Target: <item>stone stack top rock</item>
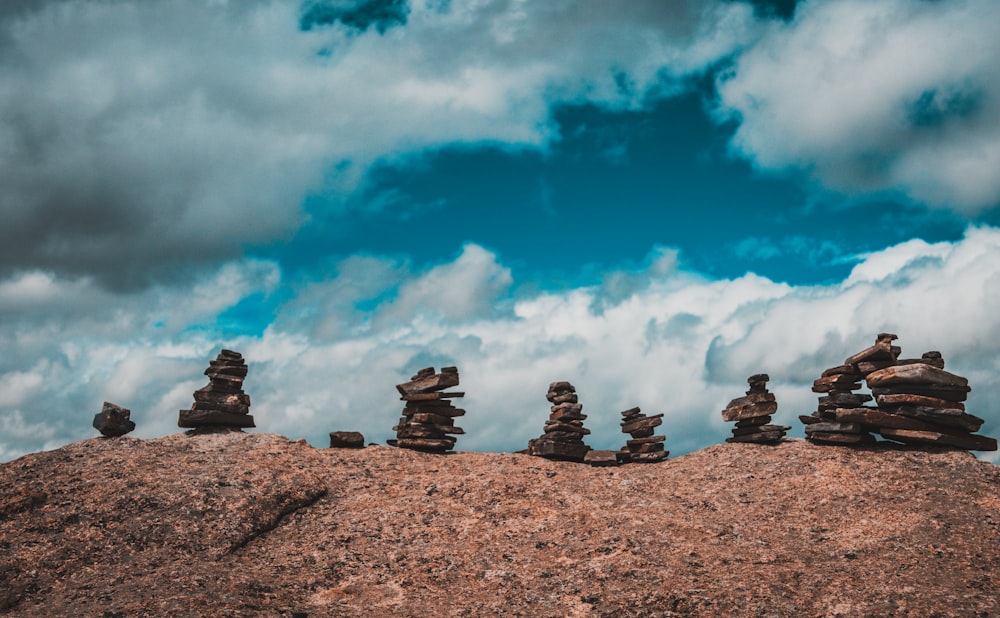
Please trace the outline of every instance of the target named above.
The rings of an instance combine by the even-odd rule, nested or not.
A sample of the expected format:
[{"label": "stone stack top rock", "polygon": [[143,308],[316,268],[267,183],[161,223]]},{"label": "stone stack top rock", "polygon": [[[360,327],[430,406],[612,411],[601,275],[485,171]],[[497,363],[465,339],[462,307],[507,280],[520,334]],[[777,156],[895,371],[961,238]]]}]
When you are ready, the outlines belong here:
[{"label": "stone stack top rock", "polygon": [[241,354],[224,348],[203,373],[209,377],[209,384],[194,392],[194,403],[191,409],[180,411],[178,425],[183,428],[230,429],[240,429],[255,426],[253,417],[249,415],[250,398],[242,389],[248,369]]},{"label": "stone stack top rock", "polygon": [[857,372],[862,378],[872,372],[896,364],[896,360],[901,352],[901,348],[891,343],[898,339],[897,335],[889,333],[878,333],[874,345],[845,359],[844,365],[853,366]]},{"label": "stone stack top rock", "polygon": [[527,452],[532,455],[553,459],[583,462],[591,448],[583,442],[583,437],[591,432],[582,425],[587,416],[582,413],[582,405],[578,401],[575,387],[571,383],[564,381],[551,382],[545,398],[551,403],[549,418],[543,428],[543,435],[529,441]]},{"label": "stone stack top rock", "polygon": [[736,425],[732,432],[732,436],[726,439],[727,442],[748,442],[766,444],[776,444],[781,442],[790,426],[769,424],[773,415],[777,410],[778,405],[773,393],[768,392],[766,385],[770,378],[767,374],[754,374],[747,379],[749,387],[745,396],[732,400],[722,412],[723,420],[729,422],[736,421]]},{"label": "stone stack top rock", "polygon": [[455,407],[451,400],[463,397],[465,392],[443,392],[447,389],[459,385],[460,381],[457,366],[441,367],[440,373],[436,373],[433,367],[422,368],[407,382],[395,386],[405,403],[399,423],[392,429],[398,433],[396,439],[387,441],[393,446],[428,452],[443,453],[451,450],[458,439],[453,436],[464,434],[462,429],[454,425],[454,418],[465,415],[465,410]]},{"label": "stone stack top rock", "polygon": [[109,402],[104,402],[101,412],[95,415],[93,422],[93,427],[99,431],[104,437],[116,437],[124,435],[134,430],[136,426],[134,422],[130,420],[130,410]]}]

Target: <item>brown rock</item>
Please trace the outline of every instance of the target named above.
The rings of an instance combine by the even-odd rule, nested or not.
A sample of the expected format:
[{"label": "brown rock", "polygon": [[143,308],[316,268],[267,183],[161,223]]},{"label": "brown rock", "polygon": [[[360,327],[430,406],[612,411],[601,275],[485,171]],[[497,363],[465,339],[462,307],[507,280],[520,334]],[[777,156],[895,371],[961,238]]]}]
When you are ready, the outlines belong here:
[{"label": "brown rock", "polygon": [[785,435],[783,431],[774,431],[770,432],[760,432],[743,435],[736,435],[726,438],[726,443],[749,443],[772,444],[778,443],[783,439]]},{"label": "brown rock", "polygon": [[646,417],[623,423],[621,427],[622,432],[631,434],[634,432],[645,430],[650,430],[662,424],[663,413],[655,415]]},{"label": "brown rock", "polygon": [[770,433],[779,432],[784,433],[792,428],[788,426],[769,424],[764,425],[754,426],[750,426],[739,428],[735,428],[732,432],[733,437],[736,437],[750,435],[756,433]]},{"label": "brown rock", "polygon": [[970,432],[978,431],[984,422],[982,418],[966,413],[959,409],[951,409],[929,408],[917,406],[899,406],[891,409],[894,414],[910,417],[938,425],[953,427]]},{"label": "brown rock", "polygon": [[923,363],[892,366],[869,374],[866,379],[870,388],[890,387],[897,384],[914,385],[935,385],[962,389],[968,386],[968,379]]},{"label": "brown rock", "polygon": [[856,423],[821,422],[812,424],[806,426],[805,431],[807,435],[814,433],[859,433],[863,430],[860,425]]},{"label": "brown rock", "polygon": [[905,443],[928,444],[945,445],[967,450],[986,451],[997,451],[997,441],[993,438],[985,436],[968,434],[960,435],[936,432],[886,428],[879,431],[882,436],[892,440],[900,441]]},{"label": "brown rock", "polygon": [[364,436],[360,432],[350,431],[335,431],[330,433],[330,448],[364,448]]},{"label": "brown rock", "polygon": [[660,452],[644,453],[628,453],[628,463],[655,463],[666,460],[669,455],[669,451],[658,451]]},{"label": "brown rock", "polygon": [[813,432],[806,435],[808,440],[819,442],[834,444],[844,444],[857,445],[855,444],[870,445],[875,444],[876,440],[868,433],[852,433],[830,432]]},{"label": "brown rock", "polygon": [[130,410],[109,402],[104,402],[100,413],[96,414],[93,420],[93,427],[106,437],[117,437],[122,436],[134,430],[136,426],[130,419]]},{"label": "brown rock", "polygon": [[830,368],[822,372],[822,377],[827,377],[839,375],[847,375],[853,377],[852,382],[859,381],[861,377],[858,373],[857,368],[853,365],[848,364],[846,365],[842,365]]},{"label": "brown rock", "polygon": [[926,429],[927,425],[911,418],[888,413],[873,408],[857,408],[851,409],[837,408],[835,412],[835,417],[838,423],[857,424],[864,425],[867,430],[872,427],[879,428]]},{"label": "brown rock", "polygon": [[255,426],[253,417],[247,414],[236,414],[215,410],[181,410],[179,415],[178,426],[182,428],[196,428],[200,426],[218,426],[238,428],[251,428]]},{"label": "brown rock", "polygon": [[900,383],[885,387],[871,387],[872,394],[878,399],[881,396],[889,394],[902,394],[917,395],[957,402],[962,402],[966,400],[971,389],[970,387],[958,387],[930,384],[906,384]]},{"label": "brown rock", "polygon": [[844,374],[837,374],[819,378],[815,380],[812,387],[812,391],[818,393],[824,393],[834,391],[849,391],[861,388],[861,384],[856,380],[856,376]]},{"label": "brown rock", "polygon": [[465,396],[465,392],[442,392],[421,393],[406,393],[401,395],[400,399],[406,401],[419,401],[423,402],[452,398],[460,398]]},{"label": "brown rock", "polygon": [[892,340],[899,339],[895,334],[881,333],[878,336],[874,345],[854,355],[847,358],[844,362],[845,365],[855,365],[864,361],[881,361],[885,360],[894,361],[897,355],[894,348],[891,344]]},{"label": "brown rock", "polygon": [[886,393],[876,397],[876,403],[881,408],[891,408],[903,405],[911,405],[931,408],[954,409],[965,410],[964,404],[957,402],[931,397],[899,393]]},{"label": "brown rock", "polygon": [[772,393],[756,393],[732,400],[727,407],[722,412],[723,420],[728,421],[741,420],[756,417],[773,415],[777,410],[778,405]]},{"label": "brown rock", "polygon": [[[417,377],[410,381],[396,386],[397,390],[403,395],[421,393],[427,393],[453,387],[459,385],[459,374],[456,372],[447,372],[443,371],[437,374],[425,375]],[[418,376],[422,375],[418,371]]]},{"label": "brown rock", "polygon": [[582,462],[591,448],[580,442],[565,442],[551,441],[540,438],[529,441],[528,452],[531,455],[552,459]]},{"label": "brown rock", "polygon": [[596,467],[609,467],[618,465],[618,454],[616,451],[604,450],[596,450],[592,449],[585,454],[583,462]]},{"label": "brown rock", "polygon": [[397,447],[421,451],[436,452],[443,452],[449,450],[455,445],[455,438],[441,438],[437,439],[425,438],[397,438],[395,441]]}]

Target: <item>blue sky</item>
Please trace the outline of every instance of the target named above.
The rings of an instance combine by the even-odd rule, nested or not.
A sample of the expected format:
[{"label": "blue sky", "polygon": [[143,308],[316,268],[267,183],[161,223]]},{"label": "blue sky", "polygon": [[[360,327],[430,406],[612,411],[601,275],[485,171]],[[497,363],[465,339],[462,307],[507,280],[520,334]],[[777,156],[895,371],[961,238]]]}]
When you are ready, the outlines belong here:
[{"label": "blue sky", "polygon": [[679,454],[720,441],[728,432],[717,411],[745,389],[745,376],[768,371],[779,400],[778,419],[802,431],[794,417],[815,408],[812,379],[888,330],[899,334],[905,357],[936,348],[974,387],[969,410],[987,418],[984,433],[1000,434],[996,300],[1000,269],[1000,11],[992,0],[758,2],[665,0],[616,6],[595,0],[442,2],[437,0],[187,0],[168,4],[48,0],[6,3],[0,12],[0,309],[0,460],[95,435],[88,423],[105,399],[132,408],[139,438],[175,432],[177,410],[188,406],[208,360],[223,346],[242,350],[252,366],[247,384],[259,428],[323,445],[327,431],[359,429],[374,441],[387,439],[398,410],[391,386],[424,365],[458,364],[469,413],[459,449],[517,450],[542,430],[547,382],[568,379],[579,388],[595,447],[618,448],[617,411],[634,406],[665,415],[668,448]]}]

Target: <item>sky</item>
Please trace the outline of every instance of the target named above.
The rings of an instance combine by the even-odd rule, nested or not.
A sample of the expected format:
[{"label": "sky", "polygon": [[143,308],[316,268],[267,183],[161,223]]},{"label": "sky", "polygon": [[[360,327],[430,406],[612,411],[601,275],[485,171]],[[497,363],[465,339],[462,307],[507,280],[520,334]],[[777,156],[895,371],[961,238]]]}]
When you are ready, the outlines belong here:
[{"label": "sky", "polygon": [[250,365],[245,387],[258,429],[327,447],[329,431],[356,430],[377,443],[390,438],[401,407],[394,387],[422,367],[459,366],[462,384],[459,450],[515,451],[540,434],[548,413],[547,384],[565,379],[577,386],[593,448],[620,448],[619,411],[639,405],[646,414],[663,413],[667,448],[676,456],[721,442],[731,431],[719,413],[755,373],[768,373],[779,404],[775,420],[803,436],[797,416],[816,409],[811,381],[887,331],[898,335],[904,358],[939,349],[951,371],[970,379],[969,412],[987,419],[980,433],[1000,437],[1000,91],[1000,4],[992,0],[637,0],[633,2],[488,0],[7,0],[0,10],[0,462],[98,435],[90,423],[105,400],[131,409],[138,439],[178,432],[177,415],[207,381],[201,373],[222,347],[241,351]]}]

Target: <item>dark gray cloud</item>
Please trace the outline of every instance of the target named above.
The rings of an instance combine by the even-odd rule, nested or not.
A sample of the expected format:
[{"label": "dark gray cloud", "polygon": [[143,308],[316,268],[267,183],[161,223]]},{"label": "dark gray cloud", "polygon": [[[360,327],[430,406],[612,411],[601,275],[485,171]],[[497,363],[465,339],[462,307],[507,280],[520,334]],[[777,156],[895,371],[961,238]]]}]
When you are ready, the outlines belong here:
[{"label": "dark gray cloud", "polygon": [[[486,141],[543,147],[551,135],[548,112],[553,101],[588,99],[607,106],[635,106],[668,75],[681,76],[701,70],[742,43],[754,23],[745,5],[676,0],[615,6],[595,0],[518,4],[500,0],[472,3],[407,3],[397,0],[208,2],[197,0],[158,3],[133,0],[52,2],[5,4],[0,16],[0,203],[0,279],[38,268],[64,276],[94,277],[99,284],[116,289],[139,287],[240,255],[244,248],[290,237],[304,220],[301,204],[308,193],[323,193],[331,209],[360,184],[372,162],[448,143]],[[619,86],[623,74],[633,86],[625,93]],[[393,25],[399,36],[379,36]]]}]

